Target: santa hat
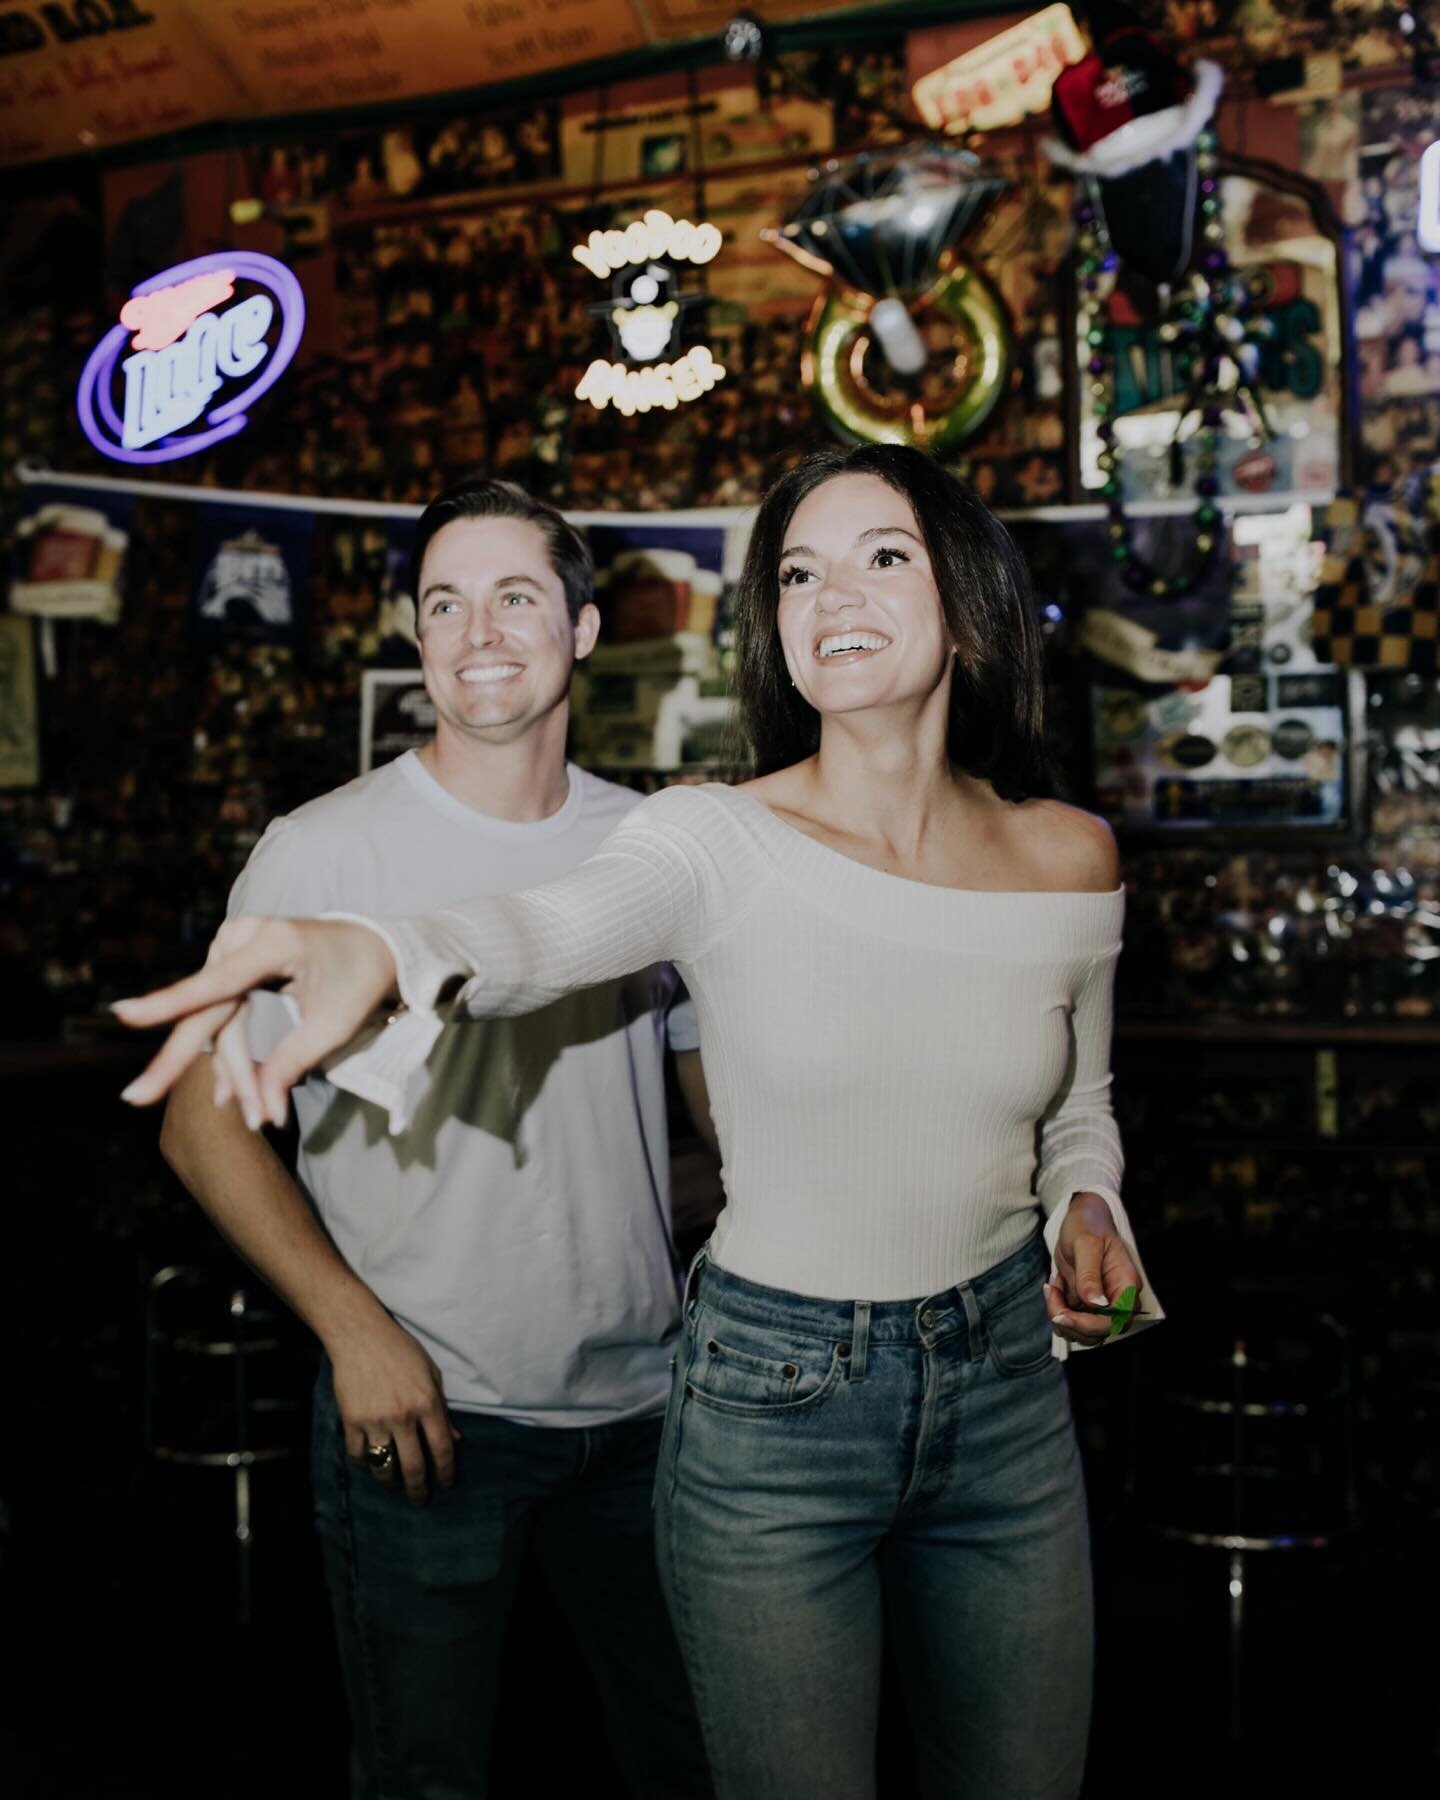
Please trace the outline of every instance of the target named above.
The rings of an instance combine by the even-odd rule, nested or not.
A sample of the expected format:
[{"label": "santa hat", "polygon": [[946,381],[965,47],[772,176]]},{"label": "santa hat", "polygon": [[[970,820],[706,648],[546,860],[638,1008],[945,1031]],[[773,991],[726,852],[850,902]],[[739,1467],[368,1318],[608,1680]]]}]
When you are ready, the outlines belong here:
[{"label": "santa hat", "polygon": [[1053,89],[1053,116],[1063,142],[1047,140],[1045,149],[1052,162],[1075,173],[1103,177],[1119,176],[1190,146],[1212,117],[1224,81],[1220,68],[1211,62],[1198,62],[1192,76],[1155,35],[1145,30],[1124,5],[1101,0],[1087,9],[1095,47],[1080,63],[1063,70]]}]

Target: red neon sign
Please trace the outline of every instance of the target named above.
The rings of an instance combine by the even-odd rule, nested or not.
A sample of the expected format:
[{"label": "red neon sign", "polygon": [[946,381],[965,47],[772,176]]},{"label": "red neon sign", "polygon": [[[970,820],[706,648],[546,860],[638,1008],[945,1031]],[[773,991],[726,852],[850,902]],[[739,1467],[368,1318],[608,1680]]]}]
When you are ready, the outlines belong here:
[{"label": "red neon sign", "polygon": [[120,310],[120,322],[135,333],[131,348],[138,351],[162,349],[175,342],[198,317],[230,297],[234,291],[234,271],[225,269],[197,276],[166,288],[129,299]]}]

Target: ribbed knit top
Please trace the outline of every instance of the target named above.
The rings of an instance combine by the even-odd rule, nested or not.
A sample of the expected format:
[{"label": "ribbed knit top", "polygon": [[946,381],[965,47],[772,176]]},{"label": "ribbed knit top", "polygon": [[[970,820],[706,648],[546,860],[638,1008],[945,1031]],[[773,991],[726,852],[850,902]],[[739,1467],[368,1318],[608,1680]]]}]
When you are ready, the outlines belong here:
[{"label": "ribbed knit top", "polygon": [[588,862],[563,879],[523,894],[484,898],[416,919],[368,921],[391,945],[408,1014],[329,1071],[331,1080],[389,1109],[393,1127],[403,1124],[424,1084],[424,1061],[439,1025],[434,1010],[458,982],[460,1007],[477,1017],[523,1013],[572,990],[665,960],[678,965],[695,1002],[727,1200],[710,1248],[717,1264],[752,1281],[810,1296],[883,1300],[925,1296],[980,1273],[1023,1244],[1042,1215],[1056,1228],[1071,1193],[1088,1189],[1109,1199],[1124,1238],[1131,1234],[1118,1198],[1123,1162],[1109,1100],[1112,975],[1121,940],[1123,892],[981,891],[922,884],[870,868],[804,835],[748,794],[716,784],[665,789],[634,809]]}]

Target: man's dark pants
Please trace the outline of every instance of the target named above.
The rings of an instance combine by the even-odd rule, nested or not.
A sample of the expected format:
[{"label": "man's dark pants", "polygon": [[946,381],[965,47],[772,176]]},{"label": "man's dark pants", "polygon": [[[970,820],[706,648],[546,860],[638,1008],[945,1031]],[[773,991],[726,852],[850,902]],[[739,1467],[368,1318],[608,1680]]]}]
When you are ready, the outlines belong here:
[{"label": "man's dark pants", "polygon": [[[353,1800],[481,1800],[486,1793],[505,1627],[518,1575],[530,1548],[595,1677],[615,1763],[633,1800],[707,1800],[712,1793],[692,1701],[656,1574],[651,1501],[661,1425],[659,1416],[582,1429],[532,1427],[462,1411],[451,1415],[459,1431],[456,1484],[417,1507],[348,1460],[328,1364],[317,1383],[312,1445],[317,1517],[354,1734]],[[553,1691],[537,1697],[529,1729],[565,1731],[566,1696]]]}]

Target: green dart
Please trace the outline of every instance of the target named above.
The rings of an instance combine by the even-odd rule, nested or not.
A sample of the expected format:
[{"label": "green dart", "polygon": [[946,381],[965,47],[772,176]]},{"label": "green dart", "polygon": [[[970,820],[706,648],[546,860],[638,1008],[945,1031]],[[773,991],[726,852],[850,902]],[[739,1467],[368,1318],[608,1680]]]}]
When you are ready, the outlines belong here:
[{"label": "green dart", "polygon": [[1118,1336],[1127,1331],[1137,1316],[1138,1288],[1132,1285],[1126,1287],[1113,1303],[1102,1306],[1086,1306],[1085,1311],[1092,1316],[1108,1317],[1111,1321],[1110,1337]]},{"label": "green dart", "polygon": [[1138,1297],[1138,1288],[1132,1284],[1123,1290],[1109,1312],[1111,1319],[1110,1337],[1123,1335],[1135,1321]]}]

